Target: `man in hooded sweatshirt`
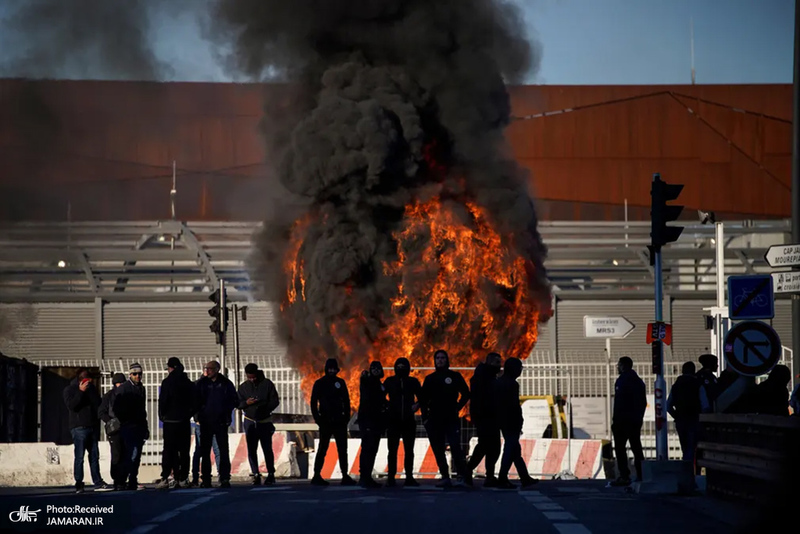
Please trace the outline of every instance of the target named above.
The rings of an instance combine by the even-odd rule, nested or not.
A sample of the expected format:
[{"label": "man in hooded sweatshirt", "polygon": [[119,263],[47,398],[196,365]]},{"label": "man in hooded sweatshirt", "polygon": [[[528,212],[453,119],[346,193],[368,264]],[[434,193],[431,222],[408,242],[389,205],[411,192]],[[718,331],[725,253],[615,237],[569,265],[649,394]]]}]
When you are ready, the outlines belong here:
[{"label": "man in hooded sweatshirt", "polygon": [[184,367],[177,357],[170,357],[166,366],[169,375],[162,381],[158,403],[159,418],[163,424],[163,443],[161,480],[156,484],[157,489],[169,489],[169,475],[173,474],[176,488],[189,486],[190,453],[191,445],[191,425],[190,420],[194,412],[194,385],[184,371]]},{"label": "man in hooded sweatshirt", "polygon": [[410,376],[411,367],[408,358],[400,357],[394,363],[394,376],[387,377],[384,384],[389,400],[388,419],[387,417],[388,471],[387,486],[394,487],[397,470],[397,459],[400,440],[402,437],[404,450],[405,486],[419,486],[418,482],[413,478],[414,462],[414,445],[417,427],[415,413],[419,408],[421,392],[421,385],[418,379]]},{"label": "man in hooded sweatshirt", "polygon": [[697,358],[702,367],[697,373],[697,377],[700,382],[700,386],[704,391],[705,395],[708,400],[708,406],[704,409],[704,413],[714,413],[716,404],[717,397],[719,396],[720,390],[716,374],[718,369],[718,358],[712,354],[704,354]]},{"label": "man in hooded sweatshirt", "polygon": [[634,457],[634,463],[638,480],[642,478],[642,463],[644,458],[641,440],[641,430],[647,405],[646,387],[643,381],[633,369],[633,360],[628,357],[621,357],[618,362],[618,368],[619,376],[616,381],[612,425],[612,432],[615,444],[615,452],[619,474],[619,478],[610,483],[615,486],[626,486],[631,484],[626,445],[629,441]]},{"label": "man in hooded sweatshirt", "polygon": [[485,362],[478,364],[471,380],[470,417],[477,430],[478,443],[469,459],[467,469],[471,472],[476,468],[485,456],[486,476],[484,487],[496,487],[497,481],[494,475],[496,463],[499,458],[501,449],[500,438],[500,432],[494,407],[494,386],[501,369],[502,357],[493,351],[487,355]]},{"label": "man in hooded sweatshirt", "polygon": [[142,382],[143,371],[140,364],[135,363],[130,366],[128,380],[120,386],[114,397],[113,410],[121,425],[120,434],[123,450],[122,460],[123,470],[122,476],[128,490],[145,489],[138,484],[138,475],[144,442],[150,437],[147,418],[146,401],[146,392]]},{"label": "man in hooded sweatshirt", "polygon": [[100,433],[98,413],[98,409],[101,403],[101,398],[86,368],[80,368],[75,377],[63,392],[63,397],[69,412],[69,420],[70,430],[74,445],[74,463],[73,467],[76,493],[84,493],[84,455],[88,453],[90,470],[95,489],[99,491],[108,491],[114,488],[103,481],[100,470],[99,457],[99,445]]},{"label": "man in hooded sweatshirt", "polygon": [[122,457],[123,450],[119,427],[119,422],[113,410],[114,399],[119,387],[123,385],[126,381],[126,376],[122,373],[115,373],[112,379],[112,388],[103,395],[100,407],[98,413],[100,419],[106,426],[106,434],[108,438],[110,446],[110,473],[114,484],[113,489],[118,491],[126,489],[123,478]]},{"label": "man in hooded sweatshirt", "polygon": [[699,417],[701,413],[706,413],[709,405],[700,381],[695,374],[696,368],[693,362],[685,362],[682,367],[682,375],[677,378],[670,391],[666,405],[668,413],[673,417],[683,453],[683,460],[693,462],[699,429]]},{"label": "man in hooded sweatshirt", "polygon": [[197,413],[196,418],[200,426],[201,466],[201,488],[211,488],[211,460],[210,456],[214,437],[218,443],[220,454],[220,461],[218,473],[221,488],[230,488],[231,467],[228,438],[228,431],[231,424],[233,411],[238,406],[239,401],[235,386],[227,377],[220,373],[220,364],[215,361],[210,361],[204,366],[208,374],[195,383]]},{"label": "man in hooded sweatshirt", "polygon": [[246,380],[238,388],[239,409],[243,411],[244,419],[244,430],[253,485],[261,485],[261,476],[259,468],[258,453],[259,443],[262,449],[268,474],[263,484],[270,485],[275,483],[275,470],[272,438],[276,429],[272,421],[272,412],[279,406],[280,402],[278,393],[273,382],[267,378],[254,362],[245,366]]},{"label": "man in hooded sweatshirt", "polygon": [[461,442],[459,413],[470,399],[469,387],[461,374],[449,369],[449,357],[446,351],[439,349],[434,354],[435,371],[424,378],[422,389],[422,415],[432,450],[443,480],[436,486],[446,488],[452,487],[447,459],[445,451],[448,442],[458,474],[470,486],[472,482],[471,474],[468,470]]},{"label": "man in hooded sweatshirt", "polygon": [[492,383],[494,392],[493,399],[493,405],[497,425],[502,433],[504,442],[503,455],[497,481],[496,487],[503,489],[516,489],[515,485],[509,481],[508,474],[512,464],[516,467],[523,488],[527,488],[538,482],[529,475],[526,464],[522,456],[520,441],[520,436],[524,422],[520,400],[518,379],[522,371],[522,363],[520,359],[512,357],[506,360],[503,375]]},{"label": "man in hooded sweatshirt", "polygon": [[386,425],[386,417],[387,405],[385,388],[381,381],[384,375],[382,364],[378,361],[372,361],[368,370],[362,372],[360,380],[360,402],[358,412],[358,423],[362,443],[360,459],[360,486],[368,488],[382,487],[372,476],[374,465],[382,434]]},{"label": "man in hooded sweatshirt", "polygon": [[325,374],[314,383],[311,395],[310,406],[313,417],[319,428],[319,449],[316,455],[312,485],[327,486],[328,482],[322,478],[321,473],[330,443],[331,436],[335,438],[342,478],[341,485],[350,486],[357,484],[348,473],[349,465],[347,455],[347,441],[348,433],[347,428],[351,415],[351,407],[347,383],[342,379],[336,376],[340,370],[336,359],[331,358],[326,361],[325,368]]}]

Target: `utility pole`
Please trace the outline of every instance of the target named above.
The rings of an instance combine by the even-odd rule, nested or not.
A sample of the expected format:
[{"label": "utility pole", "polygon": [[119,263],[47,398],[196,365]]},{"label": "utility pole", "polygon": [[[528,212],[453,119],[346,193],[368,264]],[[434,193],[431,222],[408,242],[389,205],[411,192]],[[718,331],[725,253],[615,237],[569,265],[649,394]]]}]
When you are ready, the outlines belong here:
[{"label": "utility pole", "polygon": [[690,18],[690,38],[691,60],[691,84],[695,86],[695,68],[694,47],[694,37],[693,22],[693,18]]},{"label": "utility pole", "polygon": [[[795,1],[795,21],[793,69],[793,110],[792,133],[792,184],[791,188],[792,204],[792,243],[800,243],[800,69],[798,65],[800,58],[800,0]],[[800,369],[800,294],[792,294],[792,335],[793,367],[796,375]]]}]

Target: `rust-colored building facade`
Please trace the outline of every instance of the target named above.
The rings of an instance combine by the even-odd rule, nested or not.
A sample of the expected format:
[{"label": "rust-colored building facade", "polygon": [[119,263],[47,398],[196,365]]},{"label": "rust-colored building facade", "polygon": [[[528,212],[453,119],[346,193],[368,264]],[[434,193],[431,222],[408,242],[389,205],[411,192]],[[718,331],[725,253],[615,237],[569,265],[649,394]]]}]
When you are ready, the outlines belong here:
[{"label": "rust-colored building facade", "polygon": [[[132,220],[169,218],[174,160],[177,178],[177,217],[184,220],[260,220],[268,207],[263,200],[272,182],[259,129],[264,98],[280,98],[280,87],[248,84],[0,80],[0,217],[4,220]],[[666,182],[686,184],[679,203],[687,206],[686,217],[693,217],[692,209],[712,210],[726,218],[777,218],[790,217],[792,85],[704,85],[696,86],[521,86],[511,88],[514,120],[506,134],[518,162],[529,169],[542,220],[622,220],[625,201],[630,219],[648,218],[652,173],[659,171]]]}]

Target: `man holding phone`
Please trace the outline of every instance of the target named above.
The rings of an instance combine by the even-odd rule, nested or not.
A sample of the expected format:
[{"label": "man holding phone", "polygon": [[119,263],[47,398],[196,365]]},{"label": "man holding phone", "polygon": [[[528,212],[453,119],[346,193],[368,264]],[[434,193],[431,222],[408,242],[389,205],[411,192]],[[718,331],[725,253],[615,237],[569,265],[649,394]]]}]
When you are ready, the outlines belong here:
[{"label": "man holding phone", "polygon": [[113,486],[107,484],[102,480],[99,461],[99,442],[100,434],[98,409],[101,403],[101,398],[97,389],[89,376],[89,371],[84,368],[79,368],[76,376],[63,392],[63,397],[69,411],[69,418],[70,430],[74,445],[74,476],[76,493],[84,493],[84,455],[88,453],[90,470],[95,490],[100,491],[113,491]]},{"label": "man holding phone", "polygon": [[261,485],[261,477],[258,458],[258,448],[260,443],[264,456],[268,475],[264,482],[265,485],[275,484],[275,475],[274,456],[272,446],[272,439],[275,429],[270,416],[280,403],[279,396],[273,382],[266,378],[264,374],[255,363],[245,365],[246,380],[238,388],[239,404],[238,408],[243,411],[244,419],[244,428],[253,485]]}]

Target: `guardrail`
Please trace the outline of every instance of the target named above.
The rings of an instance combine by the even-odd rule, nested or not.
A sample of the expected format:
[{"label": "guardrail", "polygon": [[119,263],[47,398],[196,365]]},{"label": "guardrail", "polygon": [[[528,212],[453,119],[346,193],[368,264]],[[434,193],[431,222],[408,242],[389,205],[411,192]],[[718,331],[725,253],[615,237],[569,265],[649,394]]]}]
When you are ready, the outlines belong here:
[{"label": "guardrail", "polygon": [[726,498],[763,504],[769,502],[774,496],[776,489],[790,471],[800,448],[800,417],[787,417],[762,415],[710,414],[701,416],[701,440],[697,448],[697,465],[706,469],[707,491],[710,495]]}]

